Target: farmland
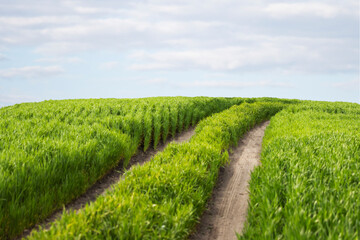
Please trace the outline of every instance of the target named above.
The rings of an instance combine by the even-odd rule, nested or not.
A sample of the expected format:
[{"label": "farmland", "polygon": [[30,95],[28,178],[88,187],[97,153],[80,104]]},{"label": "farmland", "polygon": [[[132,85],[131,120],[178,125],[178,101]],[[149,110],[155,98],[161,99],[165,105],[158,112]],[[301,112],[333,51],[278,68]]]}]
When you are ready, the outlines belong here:
[{"label": "farmland", "polygon": [[205,208],[217,179],[219,169],[229,162],[228,148],[237,144],[239,139],[255,125],[271,118],[271,122],[265,134],[262,155],[262,165],[253,172],[250,184],[250,204],[248,221],[241,239],[333,238],[354,239],[359,235],[360,203],[359,198],[360,158],[360,108],[358,104],[317,102],[263,98],[221,98],[199,97],[194,98],[178,97],[161,97],[138,99],[98,99],[49,101],[17,105],[0,109],[0,236],[4,239],[12,238],[45,218],[55,210],[79,196],[117,164],[126,167],[130,158],[138,152],[154,148],[190,126],[196,126],[195,134],[188,143],[170,144],[150,161],[125,172],[123,178],[103,195],[77,212],[66,212],[52,224],[49,230],[41,229],[31,234],[28,239],[184,239],[191,233]]},{"label": "farmland", "polygon": [[241,239],[359,239],[360,218],[360,107],[356,104],[334,103],[314,103],[308,102],[295,107],[291,107],[275,116],[266,130],[262,154],[262,166],[253,171],[250,187],[251,200],[247,227]]},{"label": "farmland", "polygon": [[44,218],[51,212],[82,193],[98,179],[120,161],[125,167],[130,158],[140,148],[145,151],[151,146],[155,149],[160,141],[164,141],[169,135],[174,136],[176,132],[180,132],[210,114],[224,110],[232,105],[241,103],[244,99],[206,98],[177,98],[124,99],[47,101],[37,104],[23,104],[1,109],[0,132],[1,137],[0,150],[0,187],[1,197],[0,206],[0,236],[11,236],[21,232],[25,228]]}]

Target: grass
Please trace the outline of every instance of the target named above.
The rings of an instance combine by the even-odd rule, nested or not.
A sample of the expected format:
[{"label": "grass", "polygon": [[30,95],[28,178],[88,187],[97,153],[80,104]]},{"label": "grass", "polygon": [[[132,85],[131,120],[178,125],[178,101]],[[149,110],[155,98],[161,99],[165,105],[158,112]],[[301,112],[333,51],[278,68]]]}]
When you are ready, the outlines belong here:
[{"label": "grass", "polygon": [[299,105],[290,107],[274,117],[266,131],[263,143],[262,160],[262,165],[253,171],[250,186],[250,203],[248,215],[248,221],[243,234],[239,239],[359,239],[360,217],[360,108],[358,104],[306,102]]}]

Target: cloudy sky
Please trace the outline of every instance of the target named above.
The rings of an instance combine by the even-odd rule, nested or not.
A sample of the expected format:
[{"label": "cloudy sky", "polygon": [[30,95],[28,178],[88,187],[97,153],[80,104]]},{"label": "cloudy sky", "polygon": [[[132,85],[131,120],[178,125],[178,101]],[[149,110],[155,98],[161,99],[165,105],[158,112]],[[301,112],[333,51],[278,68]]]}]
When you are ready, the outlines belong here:
[{"label": "cloudy sky", "polygon": [[97,1],[93,0],[47,1],[0,0],[0,107],[17,103],[53,99],[86,98],[126,98],[156,96],[221,96],[258,97],[262,96],[319,100],[360,102],[359,53],[359,0],[276,1],[266,0],[171,0],[126,1],[120,0]]}]

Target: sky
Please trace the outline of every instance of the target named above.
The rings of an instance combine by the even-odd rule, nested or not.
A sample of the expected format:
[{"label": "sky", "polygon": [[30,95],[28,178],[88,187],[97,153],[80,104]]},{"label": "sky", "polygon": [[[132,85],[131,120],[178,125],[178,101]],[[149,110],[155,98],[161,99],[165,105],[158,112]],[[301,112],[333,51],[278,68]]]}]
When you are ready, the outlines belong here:
[{"label": "sky", "polygon": [[0,107],[26,102],[35,102],[54,99],[95,98],[132,98],[158,96],[269,97],[332,101],[360,102],[359,49],[359,0],[296,1],[249,0],[151,0],[145,1],[137,0],[127,1],[119,0],[97,1],[93,0],[49,1],[0,0]]}]

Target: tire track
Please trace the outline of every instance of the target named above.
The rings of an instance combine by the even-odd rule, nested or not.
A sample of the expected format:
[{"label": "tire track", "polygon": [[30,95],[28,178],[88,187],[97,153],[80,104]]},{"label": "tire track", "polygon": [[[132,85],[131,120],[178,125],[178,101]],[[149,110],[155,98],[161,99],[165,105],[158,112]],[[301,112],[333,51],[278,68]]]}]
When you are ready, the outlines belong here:
[{"label": "tire track", "polygon": [[248,189],[251,172],[260,162],[261,145],[265,130],[270,121],[267,121],[251,129],[239,142],[238,146],[234,148],[230,156],[230,164],[220,170],[218,181],[215,187],[211,198],[208,203],[208,207],[201,218],[199,223],[194,233],[188,238],[192,240],[213,240],[217,239],[222,240],[237,239],[235,232],[241,233],[246,220],[249,195]]}]

